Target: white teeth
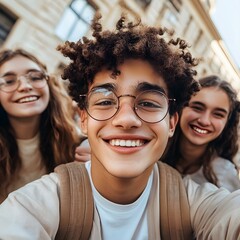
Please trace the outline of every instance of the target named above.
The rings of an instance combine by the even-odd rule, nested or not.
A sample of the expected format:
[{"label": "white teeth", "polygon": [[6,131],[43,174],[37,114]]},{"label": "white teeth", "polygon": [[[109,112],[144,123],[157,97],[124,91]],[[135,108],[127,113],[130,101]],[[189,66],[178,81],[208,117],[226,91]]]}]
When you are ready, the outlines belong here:
[{"label": "white teeth", "polygon": [[132,142],[129,140],[126,141],[126,146],[130,147],[131,145],[132,147]]},{"label": "white teeth", "polygon": [[23,103],[35,101],[38,99],[35,95],[34,97],[29,97],[23,98],[18,101],[19,103]]},{"label": "white teeth", "polygon": [[143,140],[129,140],[117,139],[113,139],[109,141],[110,145],[115,146],[131,147],[136,147],[141,146],[145,143],[144,142]]},{"label": "white teeth", "polygon": [[197,132],[201,134],[207,134],[208,132],[209,131],[198,128],[194,126],[193,129]]}]

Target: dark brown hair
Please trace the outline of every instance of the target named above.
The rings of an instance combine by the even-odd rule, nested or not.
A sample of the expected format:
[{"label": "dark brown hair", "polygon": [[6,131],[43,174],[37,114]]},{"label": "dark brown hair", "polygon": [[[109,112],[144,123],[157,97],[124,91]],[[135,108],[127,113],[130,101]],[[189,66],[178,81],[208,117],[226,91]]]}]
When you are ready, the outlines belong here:
[{"label": "dark brown hair", "polygon": [[64,70],[63,78],[70,80],[69,88],[70,94],[82,110],[84,107],[84,101],[78,96],[81,94],[86,94],[90,85],[93,81],[95,74],[102,70],[103,68],[111,70],[113,78],[121,74],[117,67],[127,59],[140,59],[149,62],[158,74],[165,80],[168,90],[168,98],[176,98],[176,104],[170,106],[170,114],[180,110],[183,105],[188,101],[193,92],[197,91],[198,87],[198,83],[194,79],[196,72],[193,68],[197,63],[196,59],[192,58],[191,54],[187,50],[187,43],[183,40],[178,38],[176,39],[171,38],[172,34],[165,28],[144,26],[139,20],[135,23],[127,21],[124,15],[120,18],[116,25],[116,29],[112,31],[102,31],[102,26],[99,20],[101,17],[98,13],[93,20],[92,25],[93,32],[92,39],[84,37],[77,42],[68,42],[56,48],[62,52],[64,56],[70,58],[71,62]]}]

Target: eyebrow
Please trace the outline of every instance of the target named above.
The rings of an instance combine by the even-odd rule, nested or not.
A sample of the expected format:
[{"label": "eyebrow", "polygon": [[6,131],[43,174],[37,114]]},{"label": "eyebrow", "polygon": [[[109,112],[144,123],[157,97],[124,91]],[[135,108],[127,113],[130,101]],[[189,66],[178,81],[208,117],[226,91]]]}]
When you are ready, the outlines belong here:
[{"label": "eyebrow", "polygon": [[[156,90],[161,92],[165,94],[166,95],[167,95],[166,92],[163,87],[160,86],[155,84],[151,84],[147,82],[141,82],[141,83],[137,85],[136,90],[137,93],[139,93],[143,91],[152,90]],[[93,90],[97,88],[103,88],[107,89],[111,91],[116,91],[117,89],[117,84],[111,83],[106,83],[104,84],[100,84],[95,86],[90,90]]]},{"label": "eyebrow", "polygon": [[117,88],[115,84],[111,83],[106,83],[104,84],[100,84],[93,87],[90,91],[91,91],[98,88],[103,88],[107,89],[111,91],[113,91]]},{"label": "eyebrow", "polygon": [[[191,104],[195,105],[199,105],[206,108],[206,105],[204,103],[197,101],[192,101],[194,102],[190,102],[189,105],[190,107]],[[224,113],[229,114],[229,111],[225,110],[227,109],[216,107],[218,108],[214,108],[214,110],[220,111]]]},{"label": "eyebrow", "polygon": [[166,92],[163,87],[160,86],[155,84],[151,84],[147,82],[141,82],[137,87],[136,91],[137,90],[139,92],[149,90],[156,90],[161,92],[165,94],[166,94]]},{"label": "eyebrow", "polygon": [[[1,77],[10,76],[15,75],[13,76],[17,76],[17,74],[15,72],[9,71],[0,76]],[[30,72],[41,72],[41,70],[35,69],[27,69],[26,73],[24,74],[28,74]]]}]

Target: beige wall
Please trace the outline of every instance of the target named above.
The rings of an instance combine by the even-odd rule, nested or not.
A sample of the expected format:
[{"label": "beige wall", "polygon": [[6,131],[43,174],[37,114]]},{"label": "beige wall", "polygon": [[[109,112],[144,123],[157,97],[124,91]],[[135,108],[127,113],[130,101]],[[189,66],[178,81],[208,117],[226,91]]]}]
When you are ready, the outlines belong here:
[{"label": "beige wall", "polygon": [[[99,9],[103,16],[102,21],[105,27],[112,28],[114,23],[119,17],[122,11],[128,12],[133,17],[141,16],[143,22],[152,25],[160,25],[175,29],[176,35],[186,39],[192,46],[191,51],[194,57],[202,57],[202,61],[197,68],[199,73],[198,77],[208,74],[218,74],[232,83],[234,87],[238,90],[240,89],[240,73],[226,49],[206,10],[202,5],[200,0],[182,0],[182,6],[179,13],[168,0],[152,0],[150,5],[146,9],[142,9],[135,0],[90,0]],[[55,50],[57,45],[62,42],[55,33],[58,24],[65,9],[72,0],[42,0],[38,1],[30,0],[0,0],[0,4],[17,16],[18,20],[2,48],[10,48],[23,47],[31,51],[47,64],[49,71],[56,72],[60,63],[66,63],[66,60]]]},{"label": "beige wall", "polygon": [[3,48],[16,48],[20,47],[25,48],[35,54],[40,59],[45,62],[51,72],[55,71],[58,66],[59,62],[62,60],[62,56],[55,50],[56,46],[62,41],[55,35],[55,29],[60,19],[65,8],[71,0],[56,0],[58,1],[46,0],[37,1],[29,0],[1,0],[1,5],[4,5],[4,7],[12,11],[13,14],[17,16],[18,19],[6,42],[4,43]]}]

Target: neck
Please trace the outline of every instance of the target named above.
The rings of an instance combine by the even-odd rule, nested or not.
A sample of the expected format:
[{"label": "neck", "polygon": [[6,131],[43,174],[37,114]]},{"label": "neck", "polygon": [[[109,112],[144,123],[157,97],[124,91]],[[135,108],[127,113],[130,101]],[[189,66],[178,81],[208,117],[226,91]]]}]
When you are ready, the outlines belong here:
[{"label": "neck", "polygon": [[40,116],[34,116],[36,117],[26,118],[17,118],[9,117],[9,120],[12,127],[14,131],[15,135],[17,139],[30,139],[34,137],[37,133],[39,130],[40,120]]},{"label": "neck", "polygon": [[134,178],[119,178],[110,174],[104,168],[99,162],[95,162],[91,161],[91,173],[93,182],[95,187],[100,194],[105,198],[112,202],[119,204],[128,204],[132,203],[137,200],[144,190],[147,185],[148,180],[152,170],[152,168],[147,171],[143,176]]},{"label": "neck", "polygon": [[180,158],[177,165],[177,169],[181,172],[187,173],[191,173],[195,172],[201,167],[203,159],[203,156],[206,150],[207,146],[208,145],[196,145],[187,140],[183,134],[180,139],[179,145],[180,149],[181,159]]}]

